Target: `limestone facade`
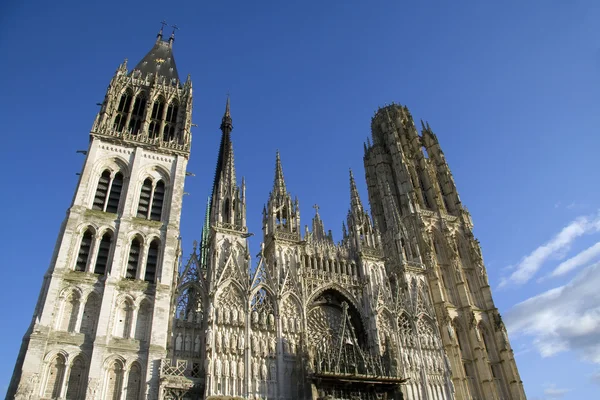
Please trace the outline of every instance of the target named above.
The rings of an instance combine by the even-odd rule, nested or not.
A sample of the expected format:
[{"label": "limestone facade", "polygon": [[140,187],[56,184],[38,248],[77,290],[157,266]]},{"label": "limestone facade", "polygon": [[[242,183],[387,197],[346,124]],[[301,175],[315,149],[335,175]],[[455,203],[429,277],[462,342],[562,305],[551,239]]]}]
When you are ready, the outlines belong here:
[{"label": "limestone facade", "polygon": [[526,399],[504,325],[492,298],[479,245],[473,234],[471,217],[461,201],[437,138],[427,123],[419,133],[406,106],[390,105],[378,110],[372,121],[372,138],[365,145],[364,162],[371,214],[364,208],[351,171],[349,209],[339,244],[324,227],[317,205],[309,227],[300,225],[300,202],[287,191],[280,155],[276,155],[274,184],[263,211],[263,241],[256,257],[251,256],[246,221],[246,184],[237,182],[232,141],[233,122],[228,99],[221,125],[222,134],[213,188],[200,241],[194,242],[192,255],[182,260],[179,228],[186,167],[191,145],[192,80],[179,81],[172,52],[173,38],[163,40],[161,31],[152,50],[131,72],[123,62],[110,83],[104,101],[90,133],[91,141],[72,205],[61,228],[52,262],[45,276],[30,328],[26,331],[7,398],[28,399],[201,399],[205,398],[286,399],[473,399]]}]

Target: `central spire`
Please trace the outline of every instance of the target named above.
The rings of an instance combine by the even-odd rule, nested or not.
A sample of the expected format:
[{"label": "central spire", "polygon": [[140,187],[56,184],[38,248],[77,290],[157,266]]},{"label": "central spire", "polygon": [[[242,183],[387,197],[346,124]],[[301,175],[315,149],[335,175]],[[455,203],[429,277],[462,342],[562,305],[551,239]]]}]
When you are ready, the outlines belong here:
[{"label": "central spire", "polygon": [[273,190],[272,194],[276,197],[279,196],[285,196],[286,192],[287,192],[283,174],[280,156],[279,150],[276,153],[276,161],[275,174]]},{"label": "central spire", "polygon": [[220,127],[222,134],[217,164],[213,189],[213,193],[218,190],[219,184],[228,186],[230,185],[235,186],[236,181],[235,172],[233,151],[233,147],[231,139],[231,132],[233,129],[232,120],[230,110],[230,99],[228,95],[226,103],[225,112],[222,118],[222,122]]}]

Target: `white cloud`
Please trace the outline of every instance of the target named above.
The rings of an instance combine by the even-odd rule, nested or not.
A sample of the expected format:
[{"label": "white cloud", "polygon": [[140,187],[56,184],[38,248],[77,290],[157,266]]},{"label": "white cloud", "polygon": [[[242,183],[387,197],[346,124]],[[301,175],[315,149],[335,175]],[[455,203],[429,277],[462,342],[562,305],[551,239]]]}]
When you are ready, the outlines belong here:
[{"label": "white cloud", "polygon": [[600,385],[600,370],[595,372],[591,375],[590,379],[592,382],[593,383]]},{"label": "white cloud", "polygon": [[506,315],[507,327],[512,335],[523,335],[532,337],[534,346],[544,358],[565,351],[573,350],[583,359],[600,365],[600,263],[587,267],[566,285],[555,288],[528,299],[514,306]]},{"label": "white cloud", "polygon": [[559,258],[565,255],[573,241],[584,234],[600,231],[600,214],[592,217],[586,216],[577,218],[564,228],[549,241],[526,256],[514,268],[514,272],[507,278],[503,278],[499,287],[504,287],[510,283],[519,285],[527,283],[537,272],[548,259],[555,258]]},{"label": "white cloud", "polygon": [[589,264],[592,261],[600,257],[600,241],[592,246],[558,265],[550,275],[551,277],[555,277],[563,275],[583,265]]},{"label": "white cloud", "polygon": [[555,384],[550,384],[545,388],[544,393],[547,398],[552,399],[557,399],[561,398],[567,393],[571,390],[570,389],[558,388],[557,388]]}]

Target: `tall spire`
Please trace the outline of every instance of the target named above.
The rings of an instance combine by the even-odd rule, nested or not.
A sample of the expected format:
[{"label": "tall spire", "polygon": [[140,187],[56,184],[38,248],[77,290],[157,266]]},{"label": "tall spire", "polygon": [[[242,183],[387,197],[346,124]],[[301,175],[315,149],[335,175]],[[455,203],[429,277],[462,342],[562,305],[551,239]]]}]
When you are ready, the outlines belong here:
[{"label": "tall spire", "polygon": [[363,212],[363,208],[353,175],[353,173],[351,169],[350,170],[350,188],[351,204],[351,208],[353,212],[361,213]]},{"label": "tall spire", "polygon": [[213,189],[213,193],[218,189],[219,183],[224,183],[220,181],[224,179],[230,180],[229,184],[235,185],[235,172],[233,152],[233,147],[231,139],[231,132],[233,128],[231,115],[230,112],[230,100],[228,96],[226,103],[225,111],[220,128],[222,132],[221,140]]},{"label": "tall spire", "polygon": [[272,192],[273,196],[277,196],[281,195],[282,196],[286,194],[286,188],[282,169],[280,155],[279,151],[277,151],[276,156],[276,161],[275,174],[273,190]]},{"label": "tall spire", "polygon": [[[179,81],[179,78],[173,54],[172,43],[172,38],[167,43],[162,39],[163,35],[163,29],[162,26],[157,36],[157,40],[152,48],[140,61],[134,68],[133,71],[139,71],[139,77],[144,78],[151,76],[157,75],[158,77],[165,78],[166,83],[172,84],[173,83]],[[166,24],[164,20],[162,24]]]}]

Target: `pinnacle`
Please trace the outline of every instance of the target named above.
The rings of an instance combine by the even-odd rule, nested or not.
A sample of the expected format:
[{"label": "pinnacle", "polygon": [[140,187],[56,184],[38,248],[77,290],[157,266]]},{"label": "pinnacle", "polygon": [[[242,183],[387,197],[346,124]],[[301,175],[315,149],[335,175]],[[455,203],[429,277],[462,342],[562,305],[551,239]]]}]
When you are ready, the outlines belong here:
[{"label": "pinnacle", "polygon": [[351,203],[351,207],[353,211],[355,210],[361,212],[362,212],[363,207],[360,198],[356,185],[355,179],[354,179],[352,170],[350,168],[350,187]]},{"label": "pinnacle", "polygon": [[284,179],[279,151],[277,149],[276,156],[275,176],[274,181],[273,192],[272,192],[274,196],[282,195],[286,195],[286,188]]}]

